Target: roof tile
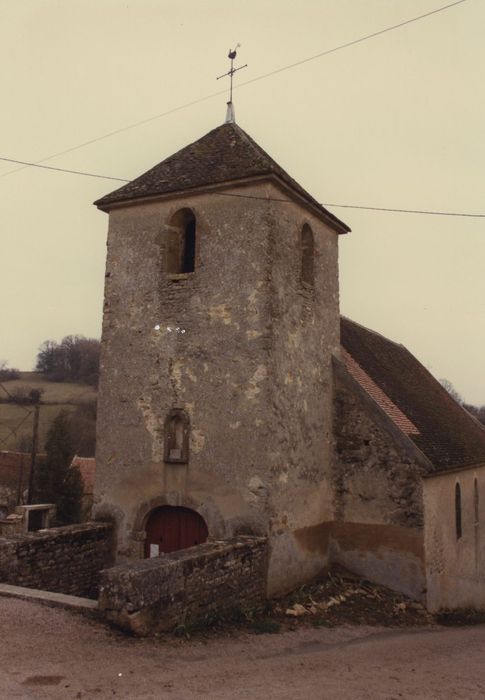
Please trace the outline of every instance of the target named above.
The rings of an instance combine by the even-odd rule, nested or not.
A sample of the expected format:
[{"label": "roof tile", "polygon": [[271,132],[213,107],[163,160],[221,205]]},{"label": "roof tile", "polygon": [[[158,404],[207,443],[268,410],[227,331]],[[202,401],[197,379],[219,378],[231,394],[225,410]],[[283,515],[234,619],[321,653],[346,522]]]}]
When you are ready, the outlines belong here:
[{"label": "roof tile", "polygon": [[195,142],[177,152],[132,181],[94,202],[100,209],[108,211],[112,205],[137,199],[185,191],[263,176],[275,177],[281,180],[321,213],[335,229],[341,232],[349,232],[349,228],[320,204],[292,178],[242,129],[234,123],[226,123],[214,129]]}]

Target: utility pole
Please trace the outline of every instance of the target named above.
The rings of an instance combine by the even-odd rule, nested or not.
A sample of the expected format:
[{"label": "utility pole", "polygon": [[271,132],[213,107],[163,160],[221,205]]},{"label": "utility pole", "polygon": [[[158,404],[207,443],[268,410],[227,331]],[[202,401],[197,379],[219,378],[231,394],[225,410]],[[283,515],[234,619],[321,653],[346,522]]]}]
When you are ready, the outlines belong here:
[{"label": "utility pole", "polygon": [[16,506],[23,505],[23,490],[24,468],[24,455],[22,452],[18,482],[17,495],[17,501]]},{"label": "utility pole", "polygon": [[32,505],[33,493],[34,477],[36,464],[38,437],[38,430],[40,406],[40,392],[36,390],[32,390],[30,393],[30,397],[34,406],[33,432],[32,437],[31,468],[30,470],[27,503],[28,505]]}]

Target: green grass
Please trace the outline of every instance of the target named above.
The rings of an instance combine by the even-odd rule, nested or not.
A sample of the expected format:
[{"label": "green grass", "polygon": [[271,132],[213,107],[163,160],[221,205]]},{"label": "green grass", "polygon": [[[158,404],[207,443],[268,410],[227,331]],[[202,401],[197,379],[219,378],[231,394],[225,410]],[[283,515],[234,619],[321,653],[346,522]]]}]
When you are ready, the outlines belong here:
[{"label": "green grass", "polygon": [[[20,390],[27,393],[32,389],[38,389],[43,390],[41,400],[43,404],[40,409],[39,420],[39,449],[43,451],[46,434],[52,421],[59,412],[64,409],[71,411],[75,409],[76,405],[94,400],[96,396],[96,390],[92,387],[71,383],[59,383],[46,381],[41,374],[33,372],[22,372],[20,379],[2,382],[9,393],[14,394]],[[27,415],[33,408],[28,405],[21,406],[9,403],[0,403],[0,450],[17,450],[22,436],[32,436],[33,414]],[[0,390],[2,397],[6,394]]]}]

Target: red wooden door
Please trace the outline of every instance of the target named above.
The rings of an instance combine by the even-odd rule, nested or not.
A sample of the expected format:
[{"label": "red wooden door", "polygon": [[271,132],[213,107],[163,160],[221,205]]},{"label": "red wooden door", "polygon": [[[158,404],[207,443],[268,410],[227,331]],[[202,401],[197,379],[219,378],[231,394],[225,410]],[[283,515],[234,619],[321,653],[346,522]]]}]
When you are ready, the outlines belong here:
[{"label": "red wooden door", "polygon": [[190,547],[205,542],[208,535],[208,530],[205,522],[201,516],[195,511],[182,507],[163,506],[154,510],[148,518],[146,526],[145,558],[157,556],[161,553],[167,553]]}]

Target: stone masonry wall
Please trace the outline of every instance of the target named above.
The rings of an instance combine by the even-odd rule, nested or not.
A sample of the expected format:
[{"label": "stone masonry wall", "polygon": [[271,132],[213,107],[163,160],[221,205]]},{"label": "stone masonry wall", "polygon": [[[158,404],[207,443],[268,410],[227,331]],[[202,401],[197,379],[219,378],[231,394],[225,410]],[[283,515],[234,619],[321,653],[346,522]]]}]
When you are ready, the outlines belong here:
[{"label": "stone masonry wall", "polygon": [[330,545],[332,559],[369,578],[419,599],[423,598],[425,584],[424,565],[422,476],[430,467],[427,460],[409,438],[403,434],[380,408],[360,387],[339,362],[335,360],[335,435],[334,496],[335,518]]},{"label": "stone masonry wall", "polygon": [[224,541],[207,543],[166,555],[114,567],[102,572],[99,606],[109,620],[127,631],[141,635],[172,628],[179,624],[189,624],[212,614],[222,613],[228,610],[252,605],[264,599],[267,569],[267,539],[242,536]]},{"label": "stone masonry wall", "polygon": [[62,527],[19,535],[13,535],[7,538],[0,536],[0,582],[21,586],[86,597],[97,597],[100,571],[112,563],[112,525],[108,523],[92,523]]}]

